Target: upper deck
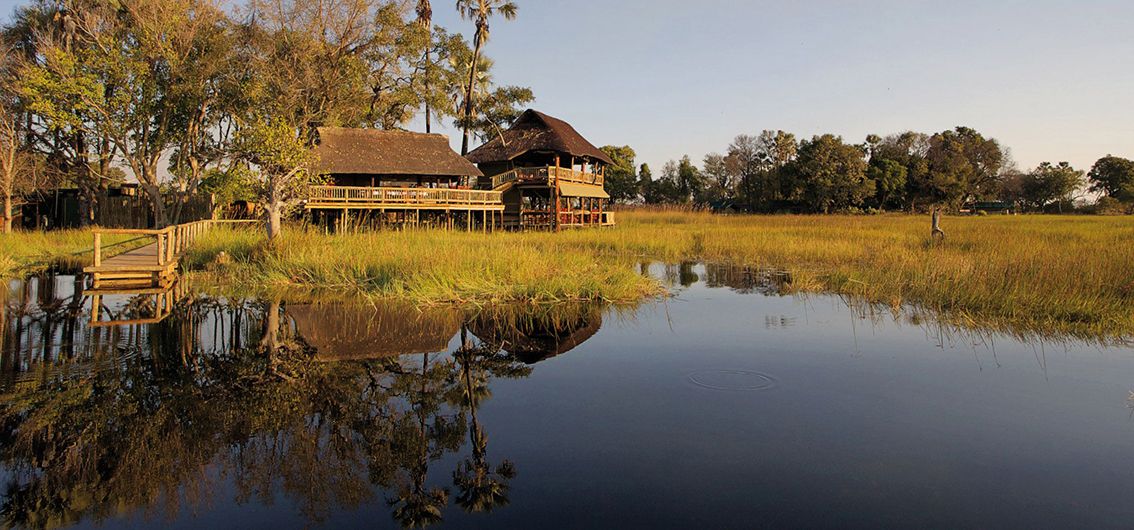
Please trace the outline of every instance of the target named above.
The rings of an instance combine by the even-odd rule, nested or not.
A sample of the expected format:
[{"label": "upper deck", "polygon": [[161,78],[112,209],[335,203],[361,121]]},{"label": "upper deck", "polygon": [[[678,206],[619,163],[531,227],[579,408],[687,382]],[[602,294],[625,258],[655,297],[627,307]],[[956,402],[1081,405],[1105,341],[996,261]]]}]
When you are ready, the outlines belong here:
[{"label": "upper deck", "polygon": [[558,182],[566,182],[601,186],[605,183],[603,175],[574,169],[554,166],[517,168],[492,177],[492,189],[497,189],[506,184],[514,182],[521,184],[545,184],[550,186]]}]

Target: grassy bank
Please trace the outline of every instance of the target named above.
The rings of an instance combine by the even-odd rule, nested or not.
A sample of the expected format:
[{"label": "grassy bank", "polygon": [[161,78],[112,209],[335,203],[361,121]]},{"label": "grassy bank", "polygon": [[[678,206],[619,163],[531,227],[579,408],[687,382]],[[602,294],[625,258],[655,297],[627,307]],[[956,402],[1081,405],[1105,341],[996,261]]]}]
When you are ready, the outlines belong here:
[{"label": "grassy bank", "polygon": [[[45,232],[41,231],[17,231],[7,234],[0,234],[0,278],[7,279],[31,274],[53,268],[60,270],[78,270],[92,262],[93,256],[92,250],[93,240],[90,231],[77,229]],[[126,242],[134,237],[126,235],[106,235],[103,239],[103,247]],[[137,244],[127,243],[104,251],[107,256],[132,248]]]},{"label": "grassy bank", "polygon": [[334,235],[290,229],[276,249],[264,250],[261,231],[216,229],[202,237],[186,256],[186,266],[199,271],[198,278],[221,281],[227,286],[253,286],[257,288],[310,289],[339,294],[356,294],[403,298],[418,303],[476,302],[485,304],[516,301],[549,302],[575,300],[637,301],[644,296],[661,293],[660,285],[633,272],[633,259],[612,253],[599,253],[571,243],[559,243],[555,234],[485,234],[431,230]]},{"label": "grassy bank", "polygon": [[[894,307],[911,302],[948,315],[952,319],[990,325],[1020,325],[1039,330],[1093,334],[1134,334],[1134,223],[1123,217],[992,216],[944,219],[947,240],[941,245],[930,244],[927,216],[714,216],[710,214],[623,212],[618,229],[522,234],[419,231],[332,235],[291,230],[277,250],[264,251],[259,233],[217,230],[203,239],[188,256],[188,264],[214,281],[240,285],[325,290],[407,298],[416,302],[480,302],[600,299],[630,301],[659,291],[656,283],[633,272],[635,263],[645,260],[676,261],[695,260],[781,269],[792,273],[792,291],[845,293]],[[217,254],[224,249],[230,263],[218,265]]]}]

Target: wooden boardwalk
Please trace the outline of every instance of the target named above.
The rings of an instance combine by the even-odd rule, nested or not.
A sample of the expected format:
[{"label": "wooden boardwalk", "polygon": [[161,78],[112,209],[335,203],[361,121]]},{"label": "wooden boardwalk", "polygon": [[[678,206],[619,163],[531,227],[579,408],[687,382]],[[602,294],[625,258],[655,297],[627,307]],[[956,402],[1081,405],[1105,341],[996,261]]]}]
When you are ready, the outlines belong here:
[{"label": "wooden boardwalk", "polygon": [[[94,257],[92,265],[84,268],[84,272],[92,275],[92,288],[135,286],[163,287],[170,284],[176,277],[180,256],[195,239],[219,223],[238,223],[247,221],[232,221],[202,220],[153,230],[141,229],[113,229],[97,228],[92,231],[94,239]],[[104,259],[102,240],[103,234],[130,234],[156,239],[153,243]]]}]

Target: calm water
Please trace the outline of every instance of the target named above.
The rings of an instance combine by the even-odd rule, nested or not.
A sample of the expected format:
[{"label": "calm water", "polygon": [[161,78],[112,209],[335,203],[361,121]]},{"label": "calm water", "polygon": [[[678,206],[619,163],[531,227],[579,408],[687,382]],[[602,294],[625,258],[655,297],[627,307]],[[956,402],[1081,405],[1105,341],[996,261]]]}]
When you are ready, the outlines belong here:
[{"label": "calm water", "polygon": [[[913,311],[897,315],[848,306],[841,298],[775,296],[774,279],[722,268],[655,266],[650,271],[675,285],[677,298],[630,308],[575,305],[532,311],[417,310],[412,307],[212,298],[181,288],[169,295],[136,294],[99,297],[98,325],[91,325],[91,299],[70,276],[9,284],[0,352],[0,518],[12,526],[197,527],[411,526],[547,528],[638,527],[1127,527],[1134,523],[1133,347],[1021,338],[949,328]],[[161,322],[107,325],[112,319],[141,321],[163,311],[173,301]]]}]

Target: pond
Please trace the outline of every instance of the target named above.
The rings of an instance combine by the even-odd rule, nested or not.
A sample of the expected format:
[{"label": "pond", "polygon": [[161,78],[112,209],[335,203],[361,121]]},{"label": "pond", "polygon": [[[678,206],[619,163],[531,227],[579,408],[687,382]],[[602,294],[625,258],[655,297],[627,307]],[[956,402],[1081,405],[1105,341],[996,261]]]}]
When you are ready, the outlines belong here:
[{"label": "pond", "polygon": [[1091,341],[958,328],[917,310],[867,307],[833,296],[779,296],[778,275],[700,264],[643,267],[671,284],[676,296],[631,307],[573,304],[536,308],[419,308],[393,303],[361,304],[290,298],[260,300],[206,295],[182,284],[164,292],[84,295],[82,280],[62,275],[11,282],[5,292],[0,367],[0,518],[6,526],[50,527],[454,527],[774,527],[957,526],[1119,527],[1134,520],[1134,474],[1124,466],[1134,454],[1134,348],[1129,341]]}]

